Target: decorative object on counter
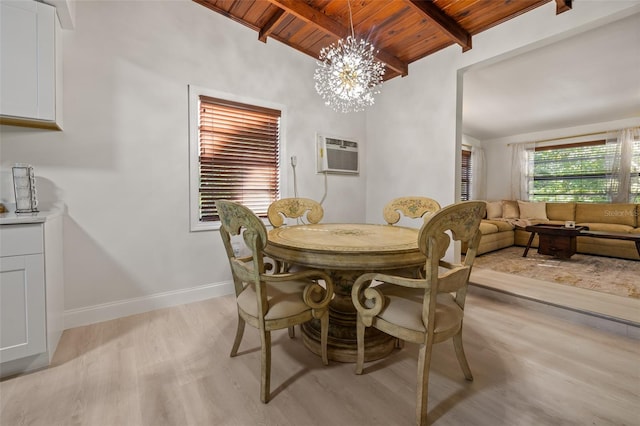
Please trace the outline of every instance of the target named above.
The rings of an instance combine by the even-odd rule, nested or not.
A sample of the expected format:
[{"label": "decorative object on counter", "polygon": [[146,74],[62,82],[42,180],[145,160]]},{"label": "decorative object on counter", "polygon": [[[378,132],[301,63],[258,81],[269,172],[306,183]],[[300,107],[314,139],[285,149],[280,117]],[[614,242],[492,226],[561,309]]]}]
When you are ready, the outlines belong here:
[{"label": "decorative object on counter", "polygon": [[4,205],[5,204],[0,203],[0,213],[4,213],[8,211]]},{"label": "decorative object on counter", "polygon": [[36,192],[34,171],[32,166],[28,164],[16,163],[12,169],[14,185],[14,189],[16,202],[16,213],[31,213],[38,212],[37,192]]}]

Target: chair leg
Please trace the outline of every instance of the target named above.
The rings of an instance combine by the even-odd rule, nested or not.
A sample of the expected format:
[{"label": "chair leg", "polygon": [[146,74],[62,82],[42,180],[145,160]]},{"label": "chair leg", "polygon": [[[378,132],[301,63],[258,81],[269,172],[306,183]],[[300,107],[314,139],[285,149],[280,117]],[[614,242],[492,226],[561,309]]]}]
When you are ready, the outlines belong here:
[{"label": "chair leg", "polygon": [[290,338],[294,338],[295,336],[295,328],[296,327],[292,326],[288,328],[288,334]]},{"label": "chair leg", "polygon": [[363,373],[364,356],[365,348],[365,343],[364,339],[365,331],[365,326],[359,314],[357,320],[357,346],[356,373],[358,375]]},{"label": "chair leg", "polygon": [[473,381],[473,377],[465,355],[463,347],[462,338],[462,329],[457,334],[453,336],[453,342],[457,358],[465,377],[469,381]]},{"label": "chair leg", "polygon": [[432,350],[432,342],[430,338],[426,343],[421,345],[419,352],[418,365],[417,405],[416,408],[416,424],[422,426],[427,426],[428,400],[428,388],[430,365]]},{"label": "chair leg", "polygon": [[270,396],[270,383],[271,361],[271,336],[270,331],[262,330],[261,335],[261,341],[262,345],[261,352],[261,401],[265,403],[269,402]]},{"label": "chair leg", "polygon": [[328,358],[327,347],[328,336],[329,322],[329,318],[328,311],[325,311],[324,315],[320,318],[321,324],[321,354],[324,366],[329,364]]},{"label": "chair leg", "polygon": [[236,334],[234,342],[231,350],[230,357],[235,357],[239,348],[243,335],[245,326],[245,322],[238,314],[238,321]]}]

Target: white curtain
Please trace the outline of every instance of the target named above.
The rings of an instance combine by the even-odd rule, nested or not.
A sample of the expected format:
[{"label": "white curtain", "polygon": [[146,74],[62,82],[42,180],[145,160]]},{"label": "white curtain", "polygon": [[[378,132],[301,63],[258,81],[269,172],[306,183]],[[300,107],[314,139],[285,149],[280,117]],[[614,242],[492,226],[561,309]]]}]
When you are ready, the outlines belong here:
[{"label": "white curtain", "polygon": [[511,174],[511,200],[529,200],[529,191],[532,186],[533,170],[533,155],[535,143],[519,143],[511,145],[512,151]]},{"label": "white curtain", "polygon": [[608,192],[611,202],[618,203],[626,203],[630,201],[631,171],[634,140],[640,139],[640,128],[629,128],[617,132],[616,137],[607,140],[607,145],[612,145],[611,153],[607,159],[608,177]]},{"label": "white curtain", "polygon": [[486,176],[485,155],[484,148],[473,146],[471,148],[471,178],[470,193],[469,200],[482,200],[486,199]]}]

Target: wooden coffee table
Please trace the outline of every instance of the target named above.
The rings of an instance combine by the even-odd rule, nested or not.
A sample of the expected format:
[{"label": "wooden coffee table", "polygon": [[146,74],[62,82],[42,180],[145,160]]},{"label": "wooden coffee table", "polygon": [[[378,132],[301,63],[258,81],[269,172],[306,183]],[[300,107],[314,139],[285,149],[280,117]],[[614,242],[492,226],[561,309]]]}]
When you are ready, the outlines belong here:
[{"label": "wooden coffee table", "polygon": [[526,257],[536,234],[539,234],[539,242],[538,253],[546,255],[550,255],[562,259],[567,259],[576,253],[576,237],[582,234],[582,231],[588,230],[588,227],[578,226],[574,228],[570,228],[560,225],[552,225],[547,224],[543,225],[531,225],[526,227],[525,230],[532,233],[531,234],[522,257]]}]

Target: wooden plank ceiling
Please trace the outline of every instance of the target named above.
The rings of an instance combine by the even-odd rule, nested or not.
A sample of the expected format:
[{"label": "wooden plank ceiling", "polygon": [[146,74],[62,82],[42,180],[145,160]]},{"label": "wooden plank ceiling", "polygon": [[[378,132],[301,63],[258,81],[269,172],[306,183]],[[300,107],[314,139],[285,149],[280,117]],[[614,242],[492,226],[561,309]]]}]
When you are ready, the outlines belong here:
[{"label": "wooden plank ceiling", "polygon": [[[555,1],[557,14],[571,9],[571,0],[350,0],[355,35],[366,39],[378,49],[377,58],[386,64],[385,81],[400,75],[408,75],[408,64],[454,44],[458,44],[464,52],[472,48],[472,36],[549,2]],[[349,4],[346,0],[195,0],[193,1],[257,31],[257,39],[264,42],[272,38],[317,59],[322,48],[350,35]]]}]

